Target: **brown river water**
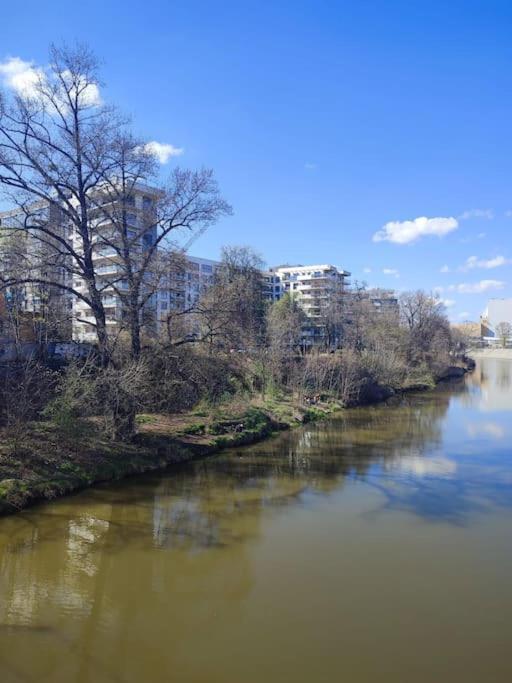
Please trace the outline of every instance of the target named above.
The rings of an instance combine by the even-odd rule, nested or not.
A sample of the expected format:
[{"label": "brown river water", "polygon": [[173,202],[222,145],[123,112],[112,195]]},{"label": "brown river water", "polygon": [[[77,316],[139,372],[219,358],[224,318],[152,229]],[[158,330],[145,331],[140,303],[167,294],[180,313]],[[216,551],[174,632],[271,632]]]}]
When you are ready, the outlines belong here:
[{"label": "brown river water", "polygon": [[483,360],[466,380],[378,406],[347,411],[332,419],[277,436],[265,442],[152,475],[103,486],[0,520],[0,683],[391,683],[510,683],[512,674],[512,361]]}]

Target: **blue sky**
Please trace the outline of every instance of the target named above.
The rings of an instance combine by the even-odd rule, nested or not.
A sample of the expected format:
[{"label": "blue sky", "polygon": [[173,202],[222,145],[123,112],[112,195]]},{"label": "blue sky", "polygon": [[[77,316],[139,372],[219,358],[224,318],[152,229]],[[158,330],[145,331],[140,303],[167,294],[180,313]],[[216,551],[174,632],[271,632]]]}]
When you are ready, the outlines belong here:
[{"label": "blue sky", "polygon": [[512,3],[492,1],[365,1],[195,2],[151,0],[144,2],[39,2],[6,3],[1,9],[0,77],[7,86],[13,57],[44,67],[49,41],[87,41],[104,62],[102,96],[131,114],[136,130],[149,138],[184,150],[161,168],[165,174],[173,163],[191,167],[212,166],[235,212],[195,242],[192,254],[215,258],[224,244],[249,244],[270,263],[333,263],[353,272],[353,278],[383,287],[439,289],[453,319],[476,319],[489,296],[511,296],[512,252],[512,174]]}]

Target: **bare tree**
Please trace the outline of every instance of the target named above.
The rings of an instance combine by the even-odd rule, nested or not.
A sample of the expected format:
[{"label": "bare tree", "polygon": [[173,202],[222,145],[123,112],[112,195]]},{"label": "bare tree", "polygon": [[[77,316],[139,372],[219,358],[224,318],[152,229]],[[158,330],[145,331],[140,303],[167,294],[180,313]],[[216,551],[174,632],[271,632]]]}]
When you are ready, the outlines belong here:
[{"label": "bare tree", "polygon": [[105,175],[101,194],[96,199],[97,207],[96,212],[101,225],[97,237],[98,246],[112,254],[108,259],[113,267],[113,274],[102,276],[102,291],[114,292],[121,302],[130,336],[132,359],[140,358],[142,328],[157,325],[155,295],[162,289],[170,289],[175,246],[170,240],[179,230],[202,231],[233,210],[221,196],[211,169],[196,171],[174,169],[166,184],[158,183],[155,160],[145,144],[128,135],[121,135],[112,144],[112,165],[117,173]]},{"label": "bare tree", "polygon": [[504,321],[496,324],[496,335],[500,340],[503,348],[505,348],[509,340],[512,336],[512,324],[508,322]]},{"label": "bare tree", "polygon": [[[30,273],[14,281],[18,285],[26,283],[55,286],[83,301],[90,307],[94,320],[85,322],[94,326],[103,363],[109,363],[109,348],[105,312],[93,262],[94,242],[93,238],[92,199],[114,167],[111,152],[111,143],[124,123],[115,110],[102,104],[99,99],[98,62],[88,48],[81,46],[72,49],[52,46],[50,50],[50,64],[47,71],[39,73],[29,92],[19,93],[9,99],[3,94],[0,100],[0,183],[9,199],[17,206],[22,218],[18,229],[27,231],[32,237],[53,250],[55,257],[63,260],[69,277],[57,281],[40,274]],[[83,278],[85,289],[74,286],[73,275]],[[41,208],[60,216],[54,223]],[[12,279],[2,277],[4,287],[13,284]]]},{"label": "bare tree", "polygon": [[[69,277],[57,278],[34,269],[21,277],[3,278],[3,287],[16,283],[58,287],[82,301],[92,311],[92,320],[86,316],[79,322],[95,329],[101,354],[106,365],[111,354],[107,332],[107,318],[103,300],[114,294],[121,300],[124,319],[131,338],[132,357],[139,358],[141,328],[148,319],[149,305],[166,274],[164,251],[171,248],[169,235],[179,229],[203,229],[232,210],[221,197],[211,170],[191,171],[175,169],[167,185],[157,183],[158,167],[150,148],[146,143],[131,136],[124,121],[115,110],[99,102],[99,82],[96,59],[86,47],[52,49],[49,71],[39,76],[31,92],[17,95],[9,101],[4,96],[0,103],[0,183],[19,210],[18,225],[12,228],[27,232],[53,252],[53,259],[60,259]],[[114,267],[109,275],[98,274],[94,258],[106,251],[111,254]],[[135,205],[135,194],[144,195],[144,203]]]},{"label": "bare tree", "polygon": [[400,310],[403,323],[409,334],[409,342],[408,359],[413,363],[419,363],[423,362],[441,364],[447,355],[451,345],[451,337],[449,324],[444,307],[436,296],[420,290],[413,292],[404,292],[400,297]]}]

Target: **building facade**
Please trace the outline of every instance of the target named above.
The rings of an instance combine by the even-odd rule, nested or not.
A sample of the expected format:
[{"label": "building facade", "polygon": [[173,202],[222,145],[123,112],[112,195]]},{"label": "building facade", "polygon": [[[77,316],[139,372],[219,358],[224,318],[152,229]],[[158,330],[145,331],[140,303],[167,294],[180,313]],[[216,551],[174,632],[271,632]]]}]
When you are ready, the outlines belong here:
[{"label": "building facade", "polygon": [[[17,325],[22,319],[25,330],[32,327],[31,336],[35,338],[67,339],[71,336],[72,322],[72,301],[70,293],[64,289],[72,283],[69,265],[70,257],[59,249],[58,239],[68,239],[61,212],[55,207],[42,202],[37,202],[20,209],[0,213],[0,266],[4,277],[27,278],[27,283],[7,287],[3,292],[4,309],[12,324]],[[39,226],[49,226],[52,234],[40,233],[35,230]]]},{"label": "building facade", "polygon": [[168,275],[163,281],[157,296],[158,308],[158,318],[160,325],[165,324],[170,315],[191,310],[197,302],[202,294],[213,282],[216,270],[219,265],[219,261],[179,253],[171,262]]},{"label": "building facade", "polygon": [[[101,293],[108,333],[114,337],[126,327],[128,282],[120,240],[129,239],[132,267],[137,269],[138,257],[142,261],[157,241],[157,227],[151,217],[158,195],[154,189],[137,184],[123,200],[123,230],[114,218],[120,209],[109,195],[94,197],[91,203],[89,232],[92,240],[92,255],[96,284]],[[65,338],[92,343],[96,342],[95,317],[87,302],[71,290],[87,295],[87,284],[63,250],[37,239],[27,228],[27,217],[15,211],[0,213],[0,253],[14,235],[18,245],[15,253],[39,270],[41,278],[61,284],[62,288],[54,287],[43,295],[42,288],[28,283],[18,291],[5,292],[4,308],[18,299],[24,312],[42,312],[51,301],[53,307],[66,313],[68,328]],[[261,273],[261,292],[267,302],[276,302],[287,294],[295,299],[305,313],[302,335],[304,347],[336,348],[341,343],[341,322],[349,316],[350,299],[347,295],[349,272],[329,264],[280,266]],[[172,257],[155,248],[155,256],[142,289],[148,298],[141,312],[146,331],[156,335],[170,324],[173,314],[191,311],[204,291],[213,283],[219,262],[178,252]],[[75,252],[80,255],[83,247],[81,238],[76,229],[57,208],[33,204],[31,224],[51,223],[53,232],[69,242]],[[398,314],[398,303],[396,297],[377,291],[368,293],[372,303],[378,311]]]},{"label": "building facade", "polygon": [[276,301],[286,294],[292,296],[304,311],[306,320],[303,326],[302,334],[304,347],[309,347],[322,345],[332,347],[336,346],[340,340],[340,333],[335,322],[342,319],[350,273],[346,270],[340,269],[330,264],[313,265],[279,266],[271,269],[263,274],[264,290],[264,297],[270,301]]},{"label": "building facade", "polygon": [[[131,188],[130,195],[125,201],[126,207],[116,206],[116,201],[107,196],[100,208],[91,212],[92,225],[90,230],[92,237],[93,261],[97,286],[100,290],[106,317],[107,330],[110,335],[118,334],[124,327],[126,320],[126,306],[124,301],[128,293],[127,265],[122,256],[123,250],[123,230],[126,223],[126,238],[131,258],[131,269],[137,274],[149,249],[154,246],[157,236],[157,228],[151,214],[158,194],[154,189],[140,184]],[[72,299],[73,321],[73,339],[77,341],[93,342],[96,337],[93,312],[86,302],[73,294]],[[148,327],[157,326],[157,279],[161,277],[158,271],[158,265],[156,261],[146,276],[147,282],[142,284],[142,288],[148,295],[148,299],[140,313]],[[82,253],[82,242],[77,230],[72,228],[70,232],[73,248],[78,254]],[[76,274],[73,278],[73,286],[77,291],[86,293],[87,289],[85,279]],[[125,210],[121,225],[121,210]],[[95,204],[100,204],[97,197]]]},{"label": "building facade", "polygon": [[512,298],[504,298],[500,299],[490,299],[485,310],[480,317],[481,338],[488,342],[494,342],[499,340],[499,327],[500,323],[506,323],[512,326]]}]

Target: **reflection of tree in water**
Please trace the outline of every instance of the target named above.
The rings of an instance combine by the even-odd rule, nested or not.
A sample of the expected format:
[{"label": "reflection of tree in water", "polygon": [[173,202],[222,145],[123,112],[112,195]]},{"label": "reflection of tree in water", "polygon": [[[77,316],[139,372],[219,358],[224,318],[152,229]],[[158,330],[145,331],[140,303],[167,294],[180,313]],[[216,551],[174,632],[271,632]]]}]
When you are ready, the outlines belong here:
[{"label": "reflection of tree in water", "polygon": [[449,392],[440,391],[433,394],[402,398],[385,406],[362,408],[347,411],[329,422],[307,426],[302,430],[288,433],[258,445],[229,452],[214,459],[184,465],[170,477],[161,481],[155,492],[153,520],[153,535],[155,543],[161,547],[222,547],[247,538],[253,533],[258,534],[259,524],[252,524],[250,532],[240,521],[246,519],[258,519],[262,512],[299,501],[305,492],[328,493],[339,488],[347,477],[365,477],[373,464],[396,466],[397,458],[418,457],[441,442],[441,423],[446,413],[450,396]]}]

